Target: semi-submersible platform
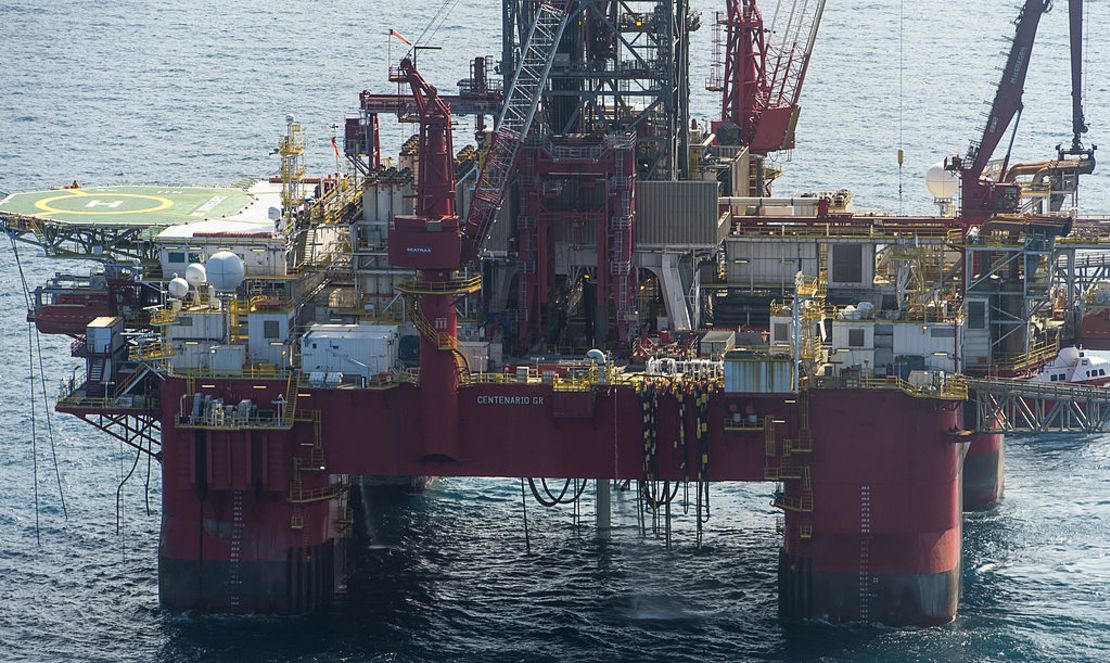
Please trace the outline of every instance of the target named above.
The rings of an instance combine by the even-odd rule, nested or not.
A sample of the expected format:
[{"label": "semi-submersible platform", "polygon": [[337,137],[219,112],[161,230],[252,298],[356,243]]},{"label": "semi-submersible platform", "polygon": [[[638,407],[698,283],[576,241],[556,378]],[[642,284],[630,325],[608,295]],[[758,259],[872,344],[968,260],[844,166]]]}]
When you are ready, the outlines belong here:
[{"label": "semi-submersible platform", "polygon": [[[30,318],[42,333],[69,334],[87,370],[69,380],[56,406],[160,461],[163,485],[159,572],[160,601],[168,609],[243,612],[299,612],[329,606],[345,579],[351,491],[371,482],[417,483],[419,477],[567,477],[595,481],[598,532],[606,531],[612,482],[630,482],[644,511],[658,516],[692,487],[700,535],[713,481],[774,482],[782,546],[778,563],[781,617],[923,625],[948,622],[958,610],[963,510],[989,506],[1002,495],[1004,433],[1102,430],[1110,414],[1108,390],[1093,385],[1023,381],[1075,337],[1092,274],[1088,252],[1107,251],[1110,222],[1077,213],[1078,178],[1094,169],[1094,148],[1083,144],[1081,1],[1071,0],[1073,140],[1050,158],[1033,164],[991,160],[1019,109],[1036,28],[1050,1],[1025,0],[1004,72],[981,138],[928,173],[940,212],[927,218],[855,210],[849,189],[782,198],[771,191],[779,172],[767,155],[793,147],[802,85],[826,3],[800,0],[763,13],[754,0],[727,0],[712,22],[692,11],[687,0],[503,0],[503,50],[498,60],[478,57],[455,94],[440,94],[417,70],[418,45],[389,69],[399,95],[364,91],[336,146],[349,170],[315,178],[305,175],[303,127],[287,117],[279,176],[225,188],[79,186],[0,197],[5,232],[55,257],[96,259],[103,267],[93,275],[60,275],[33,291]],[[717,31],[717,54],[707,85],[721,95],[720,118],[703,127],[690,120],[690,34],[699,28]],[[381,157],[378,123],[394,117],[419,129],[394,159]],[[464,116],[474,117],[475,143],[455,151],[453,127]],[[582,491],[543,492],[533,491],[545,503],[577,500]]]}]

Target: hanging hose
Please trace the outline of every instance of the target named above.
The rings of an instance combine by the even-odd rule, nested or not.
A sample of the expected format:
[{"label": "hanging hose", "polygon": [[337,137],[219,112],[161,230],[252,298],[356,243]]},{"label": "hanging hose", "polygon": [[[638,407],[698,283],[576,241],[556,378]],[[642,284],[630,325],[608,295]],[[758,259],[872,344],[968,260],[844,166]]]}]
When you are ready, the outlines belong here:
[{"label": "hanging hose", "polygon": [[710,518],[709,483],[708,413],[709,391],[706,385],[699,383],[695,390],[695,402],[697,409],[697,424],[695,434],[698,451],[698,464],[696,495],[696,513],[697,547],[701,549],[703,542],[703,526]]},{"label": "hanging hose", "polygon": [[125,542],[123,524],[124,526],[123,496],[122,492],[125,485],[133,474],[138,464],[141,455],[143,451],[142,446],[142,439],[140,438],[133,464],[129,472],[122,479],[117,489],[116,498],[116,534],[121,537],[121,552],[125,557]]},{"label": "hanging hose", "polygon": [[[144,492],[145,506],[147,516],[151,515],[149,496],[150,496],[150,487],[153,453],[147,453],[147,470],[145,482],[145,488]],[[151,447],[153,447],[153,443],[151,443]]]},{"label": "hanging hose", "polygon": [[135,468],[139,467],[139,459],[142,454],[142,441],[140,438],[138,448],[135,452],[135,460],[131,465],[131,469],[124,477],[115,491],[115,533],[121,534],[121,529],[123,525],[123,486],[131,479],[131,475],[135,473]]},{"label": "hanging hose", "polygon": [[547,499],[541,496],[534,479],[530,477],[527,480],[534,498],[543,506],[548,507],[552,507],[562,504],[571,504],[575,501],[580,498],[588,482],[584,481],[576,488],[576,492],[568,499],[564,499],[571,485],[572,479],[566,479],[563,487],[558,496],[554,495],[549,488],[545,479],[541,478],[540,481]]},{"label": "hanging hose", "polygon": [[672,489],[670,486],[670,481],[663,481],[663,489],[659,490],[656,486],[659,482],[646,482],[641,482],[641,489],[644,493],[644,498],[649,508],[655,509],[670,504],[674,501],[681,486],[681,482],[675,482]]}]

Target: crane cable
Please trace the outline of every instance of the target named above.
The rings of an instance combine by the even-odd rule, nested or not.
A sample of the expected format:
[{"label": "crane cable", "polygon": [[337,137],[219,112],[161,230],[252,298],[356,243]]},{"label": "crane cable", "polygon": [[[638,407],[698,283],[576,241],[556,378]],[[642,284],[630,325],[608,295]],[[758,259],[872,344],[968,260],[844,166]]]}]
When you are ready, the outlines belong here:
[{"label": "crane cable", "polygon": [[1089,65],[1089,55],[1090,51],[1089,44],[1090,19],[1089,6],[1089,0],[1084,0],[1084,5],[1083,12],[1084,16],[1083,29],[1083,85],[1081,101],[1084,105],[1089,96],[1089,88],[1091,79]]},{"label": "crane cable", "polygon": [[[29,343],[30,347],[30,335],[34,334],[38,353],[39,383],[41,392],[54,471],[64,520],[68,523],[68,513],[65,502],[64,494],[52,425],[52,417],[46,392],[45,372],[42,358],[41,337],[33,323],[29,322],[28,327]],[[29,314],[33,311],[29,289],[15,237],[9,234],[9,238],[11,243],[24,295],[26,308]],[[34,373],[32,365],[31,374],[31,381],[32,413],[34,413]],[[36,426],[33,417],[31,434],[35,435]]]},{"label": "crane cable", "polygon": [[447,17],[453,13],[460,0],[453,0],[450,7],[444,12],[438,24],[427,38],[430,42],[433,39],[446,22]]},{"label": "crane cable", "polygon": [[35,404],[35,381],[32,336],[32,330],[33,322],[28,322],[28,353],[30,384],[30,399],[31,433],[33,461],[34,500],[35,518],[35,526],[36,544],[41,547],[40,526],[40,517],[38,475],[37,432]]},{"label": "crane cable", "polygon": [[419,35],[414,41],[414,45],[423,42],[425,38],[429,39],[433,38],[458,3],[458,0],[443,0],[441,5]]},{"label": "crane cable", "polygon": [[59,492],[60,503],[64,520],[68,523],[68,513],[65,501],[56,450],[55,440],[52,425],[52,416],[46,392],[45,374],[41,344],[41,336],[36,329],[35,337],[38,355],[40,389],[42,398],[53,465]]},{"label": "crane cable", "polygon": [[[68,522],[68,511],[66,507],[52,426],[52,421],[46,393],[45,374],[42,357],[41,339],[33,322],[28,320],[28,353],[30,388],[30,403],[33,463],[34,497],[36,525],[36,543],[41,546],[37,460],[37,416],[35,403],[34,344],[38,349],[39,380],[47,426],[53,464],[64,519]],[[15,237],[9,233],[9,239],[12,247],[28,313],[32,312],[30,292]],[[33,338],[37,343],[32,343]]]},{"label": "crane cable", "polygon": [[904,214],[904,162],[905,158],[903,132],[904,124],[904,30],[904,0],[900,0],[899,27],[899,83],[898,142],[897,158],[898,166],[898,181],[899,215]]}]

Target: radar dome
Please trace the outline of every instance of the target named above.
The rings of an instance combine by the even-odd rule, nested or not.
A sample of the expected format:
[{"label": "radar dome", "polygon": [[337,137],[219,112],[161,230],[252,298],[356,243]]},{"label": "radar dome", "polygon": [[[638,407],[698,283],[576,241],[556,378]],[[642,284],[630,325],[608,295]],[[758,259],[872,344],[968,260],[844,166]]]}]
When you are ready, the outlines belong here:
[{"label": "radar dome", "polygon": [[199,263],[192,263],[186,267],[184,279],[188,285],[195,287],[206,281],[206,271],[205,266]]},{"label": "radar dome", "polygon": [[926,179],[926,186],[935,198],[942,199],[950,199],[954,197],[957,191],[959,182],[957,176],[952,172],[945,169],[943,162],[939,162],[927,170]]},{"label": "radar dome", "polygon": [[184,279],[180,277],[174,277],[168,284],[167,289],[170,297],[176,299],[183,299],[188,294],[189,288],[189,283]]},{"label": "radar dome", "polygon": [[208,259],[207,267],[208,282],[217,290],[223,292],[230,292],[236,290],[245,278],[245,267],[241,257],[229,251],[219,251]]}]

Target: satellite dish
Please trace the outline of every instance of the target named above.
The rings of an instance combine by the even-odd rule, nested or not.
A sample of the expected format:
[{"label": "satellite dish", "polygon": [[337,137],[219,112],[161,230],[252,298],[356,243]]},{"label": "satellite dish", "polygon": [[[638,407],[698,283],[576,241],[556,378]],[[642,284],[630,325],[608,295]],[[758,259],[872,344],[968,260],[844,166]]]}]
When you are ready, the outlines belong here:
[{"label": "satellite dish", "polygon": [[185,279],[175,276],[168,284],[167,289],[170,297],[176,299],[183,299],[188,293],[190,288],[189,284]]},{"label": "satellite dish", "polygon": [[959,181],[957,176],[952,172],[945,169],[943,162],[939,162],[927,170],[926,179],[926,185],[928,189],[936,199],[952,199],[955,195],[958,189]]},{"label": "satellite dish", "polygon": [[188,285],[195,287],[206,281],[206,271],[205,266],[199,263],[191,263],[186,267],[184,279]]},{"label": "satellite dish", "polygon": [[217,290],[223,292],[231,292],[236,290],[242,283],[245,277],[245,267],[241,257],[229,251],[220,251],[213,255],[206,263],[208,282]]}]

